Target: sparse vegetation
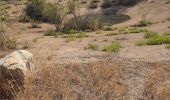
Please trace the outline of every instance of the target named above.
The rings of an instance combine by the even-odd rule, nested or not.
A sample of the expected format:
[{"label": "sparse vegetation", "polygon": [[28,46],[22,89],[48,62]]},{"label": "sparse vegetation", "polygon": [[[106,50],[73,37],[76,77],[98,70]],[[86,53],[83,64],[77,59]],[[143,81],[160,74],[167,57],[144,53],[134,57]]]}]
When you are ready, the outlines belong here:
[{"label": "sparse vegetation", "polygon": [[0,49],[8,50],[9,49],[16,49],[16,39],[13,38],[6,34],[6,30],[9,26],[8,27],[9,22],[8,24],[9,20],[9,16],[7,12],[7,10],[5,6],[6,5],[0,5]]},{"label": "sparse vegetation", "polygon": [[113,30],[112,27],[110,27],[108,26],[104,28],[104,31],[112,31]]},{"label": "sparse vegetation", "polygon": [[121,44],[118,42],[113,42],[112,44],[105,46],[104,45],[103,51],[110,52],[115,52],[115,53],[119,51],[120,49],[121,48],[122,48]]},{"label": "sparse vegetation", "polygon": [[170,44],[167,44],[166,46],[165,44],[165,48],[169,50],[170,48]]},{"label": "sparse vegetation", "polygon": [[144,38],[151,38],[159,36],[158,35],[158,33],[157,32],[149,31],[144,33]]},{"label": "sparse vegetation", "polygon": [[88,49],[91,49],[96,51],[97,50],[100,48],[99,45],[95,44],[89,44],[88,47]]},{"label": "sparse vegetation", "polygon": [[164,32],[163,35],[170,35],[170,31],[166,32]]},{"label": "sparse vegetation", "polygon": [[51,29],[50,29],[48,30],[44,33],[44,36],[54,36],[62,34]]}]

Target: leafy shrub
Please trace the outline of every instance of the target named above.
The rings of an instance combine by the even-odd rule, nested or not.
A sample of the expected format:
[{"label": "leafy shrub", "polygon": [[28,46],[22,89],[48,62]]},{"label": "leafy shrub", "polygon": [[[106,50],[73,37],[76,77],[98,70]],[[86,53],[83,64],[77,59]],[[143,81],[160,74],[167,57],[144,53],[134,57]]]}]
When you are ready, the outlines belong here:
[{"label": "leafy shrub", "polygon": [[110,45],[104,46],[103,51],[110,52],[118,52],[122,46],[121,45],[119,42],[114,42]]},{"label": "leafy shrub", "polygon": [[20,17],[19,15],[19,20],[17,21],[22,22],[30,22],[31,20],[31,18],[29,16],[25,15],[21,15]]},{"label": "leafy shrub", "polygon": [[45,7],[45,0],[29,0],[27,4],[25,9],[26,15],[30,17],[31,19],[38,20],[42,20],[43,16],[43,11]]},{"label": "leafy shrub", "polygon": [[117,32],[111,32],[107,34],[105,35],[107,36],[116,35],[120,34]]},{"label": "leafy shrub", "polygon": [[104,31],[113,31],[112,27],[108,27],[110,26],[106,27],[105,26]]},{"label": "leafy shrub", "polygon": [[170,35],[170,32],[164,32],[163,35]]},{"label": "leafy shrub", "polygon": [[134,28],[130,28],[129,30],[128,28],[128,33],[139,33],[144,31],[142,29]]},{"label": "leafy shrub", "polygon": [[60,34],[62,33],[59,33],[53,30],[49,29],[50,30],[46,30],[48,31],[44,33],[44,36],[55,36]]},{"label": "leafy shrub", "polygon": [[170,37],[168,36],[156,36],[158,37],[154,37],[147,40],[147,45],[157,45],[170,43]]},{"label": "leafy shrub", "polygon": [[64,7],[65,6],[54,3],[48,3],[44,9],[44,13],[43,17],[44,15],[44,20],[49,22],[53,24],[55,24],[56,30],[57,31],[61,31],[62,29],[63,22],[64,20],[65,15],[66,17],[66,12]]},{"label": "leafy shrub", "polygon": [[170,44],[168,44],[164,47],[169,50],[170,48]]},{"label": "leafy shrub", "polygon": [[89,36],[85,33],[84,32],[80,32],[77,36],[77,38],[80,38],[87,37]]},{"label": "leafy shrub", "polygon": [[67,38],[67,42],[72,41],[73,41],[77,40],[77,36],[74,34],[70,34],[66,36],[63,38]]},{"label": "leafy shrub", "polygon": [[152,23],[146,20],[142,20],[136,25],[134,26],[139,27],[144,27],[152,24]]},{"label": "leafy shrub", "polygon": [[95,44],[89,44],[88,47],[88,49],[97,50],[99,49],[99,46]]},{"label": "leafy shrub", "polygon": [[137,41],[136,44],[138,46],[143,46],[147,44],[148,43],[144,40],[140,40],[142,41]]},{"label": "leafy shrub", "polygon": [[78,33],[78,31],[74,29],[70,29],[62,31],[67,34],[73,34]]},{"label": "leafy shrub", "polygon": [[[69,21],[70,22],[65,23],[63,30],[63,31],[72,29],[80,31],[80,30],[85,31],[87,30],[94,31],[98,29],[102,29],[103,28],[103,24],[99,18],[95,15],[86,15],[82,16],[78,16],[78,18],[76,19],[74,18]],[[77,20],[78,22],[79,23],[76,22]]]},{"label": "leafy shrub", "polygon": [[157,37],[158,35],[158,33],[157,32],[149,31],[150,32],[145,32],[144,37],[144,38],[148,38]]}]

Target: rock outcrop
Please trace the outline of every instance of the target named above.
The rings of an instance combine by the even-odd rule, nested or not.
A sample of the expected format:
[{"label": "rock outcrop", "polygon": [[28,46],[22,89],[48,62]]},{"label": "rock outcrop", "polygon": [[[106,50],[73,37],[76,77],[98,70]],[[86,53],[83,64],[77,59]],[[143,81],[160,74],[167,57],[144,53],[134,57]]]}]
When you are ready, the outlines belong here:
[{"label": "rock outcrop", "polygon": [[23,50],[19,50],[12,53],[1,59],[0,60],[0,99],[10,99],[15,97],[15,93],[21,89],[24,83],[25,77],[25,75],[28,71],[33,70],[34,66],[32,62],[32,59],[33,55],[27,51]]}]

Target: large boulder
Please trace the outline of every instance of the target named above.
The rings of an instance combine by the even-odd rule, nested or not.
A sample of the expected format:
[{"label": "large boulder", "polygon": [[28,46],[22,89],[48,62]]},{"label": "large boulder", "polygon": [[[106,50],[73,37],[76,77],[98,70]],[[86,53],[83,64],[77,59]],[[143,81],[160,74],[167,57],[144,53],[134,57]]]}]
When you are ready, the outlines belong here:
[{"label": "large boulder", "polygon": [[1,59],[0,60],[0,99],[11,99],[15,97],[15,93],[21,89],[24,83],[25,77],[25,75],[28,71],[33,70],[34,66],[32,62],[32,59],[33,55],[27,51],[23,50],[17,50],[19,51],[14,51],[14,52]]}]

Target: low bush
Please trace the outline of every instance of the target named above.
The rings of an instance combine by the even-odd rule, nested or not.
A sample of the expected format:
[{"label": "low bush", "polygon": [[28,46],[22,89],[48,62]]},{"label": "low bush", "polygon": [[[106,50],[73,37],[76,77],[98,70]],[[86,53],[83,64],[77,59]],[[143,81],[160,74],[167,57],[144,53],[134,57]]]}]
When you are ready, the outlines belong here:
[{"label": "low bush", "polygon": [[[78,16],[78,18],[76,19],[74,18],[70,20],[66,23],[64,24],[63,31],[72,29],[80,31],[80,30],[84,31],[88,30],[91,31],[95,31],[99,29],[102,29],[103,28],[103,24],[99,18],[95,15],[86,15],[82,16]],[[78,20],[78,23],[76,21]],[[78,24],[78,28],[77,25],[77,23]]]},{"label": "low bush", "polygon": [[146,40],[146,44],[149,45],[155,45],[166,44],[170,43],[170,37],[168,36],[156,36],[158,37],[153,37]]},{"label": "low bush", "polygon": [[67,42],[72,41],[78,40],[77,39],[77,35],[73,34],[70,34],[66,36],[63,38],[67,38]]},{"label": "low bush", "polygon": [[40,21],[40,19],[41,21],[43,17],[43,13],[45,6],[45,0],[29,0],[26,6],[25,11],[26,15],[30,17],[31,19]]},{"label": "low bush", "polygon": [[170,35],[170,31],[168,32],[164,32],[163,35]]},{"label": "low bush", "polygon": [[146,20],[142,20],[136,25],[134,26],[137,27],[144,27],[152,24],[152,23]]},{"label": "low bush", "polygon": [[23,15],[19,16],[19,17],[18,21],[21,22],[30,22],[31,20],[32,19],[28,16],[26,15]]},{"label": "low bush", "polygon": [[138,46],[143,46],[147,44],[148,43],[144,40],[140,40],[142,41],[137,41],[136,44]]},{"label": "low bush", "polygon": [[107,36],[116,35],[120,34],[117,32],[111,32],[107,34],[105,35]]},{"label": "low bush", "polygon": [[17,43],[16,39],[10,37],[6,35],[7,36],[2,36],[0,33],[0,49],[7,50],[12,49],[16,49],[17,45]]},{"label": "low bush", "polygon": [[99,45],[95,44],[89,44],[88,47],[88,49],[97,50],[99,49]]},{"label": "low bush", "polygon": [[104,28],[104,31],[113,31],[112,27],[108,26]]},{"label": "low bush", "polygon": [[159,36],[157,32],[149,31],[150,32],[145,32],[144,34],[144,38],[150,38]]},{"label": "low bush", "polygon": [[121,44],[118,42],[113,42],[112,44],[105,46],[104,45],[103,51],[110,52],[117,52],[121,49],[119,48],[122,48]]},{"label": "low bush", "polygon": [[144,31],[144,30],[137,28],[129,28],[128,31],[128,33],[139,33]]},{"label": "low bush", "polygon": [[89,35],[85,34],[87,33],[81,32],[77,34],[77,38],[89,37]]},{"label": "low bush", "polygon": [[165,44],[165,48],[169,50],[170,48],[170,44],[167,44],[166,46]]},{"label": "low bush", "polygon": [[60,34],[62,34],[51,29],[50,29],[48,30],[44,33],[44,36],[55,36]]}]

